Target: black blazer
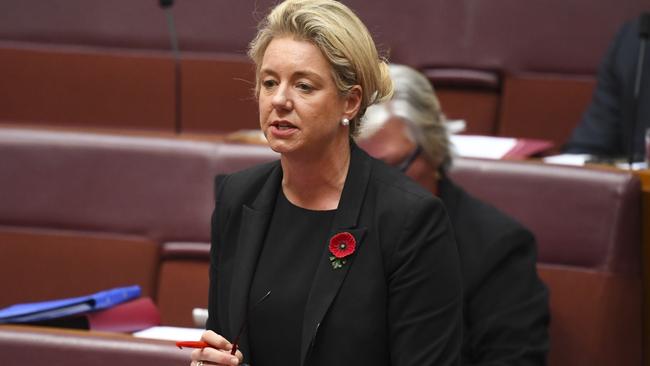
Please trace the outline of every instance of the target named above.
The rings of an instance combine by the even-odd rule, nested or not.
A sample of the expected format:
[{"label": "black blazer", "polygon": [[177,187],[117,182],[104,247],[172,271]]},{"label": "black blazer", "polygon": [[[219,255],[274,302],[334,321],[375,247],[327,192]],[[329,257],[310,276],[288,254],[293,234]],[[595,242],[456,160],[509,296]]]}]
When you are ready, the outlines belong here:
[{"label": "black blazer", "polygon": [[633,101],[633,93],[640,46],[639,35],[639,21],[635,20],[627,23],[621,28],[608,50],[603,62],[599,70],[597,85],[591,102],[582,119],[565,147],[565,151],[571,153],[585,153],[610,157],[628,157],[630,134],[634,134],[634,148],[636,160],[643,160],[645,148],[644,136],[646,128],[650,127],[650,41],[646,46],[639,99],[638,116]]},{"label": "black blazer", "polygon": [[445,205],[454,229],[460,254],[464,288],[464,336],[462,356],[464,365],[521,365],[538,366],[545,365],[549,346],[548,331],[549,318],[548,291],[538,276],[536,269],[536,245],[532,233],[516,221],[490,205],[480,201],[467,193],[446,177],[439,184],[438,194]]},{"label": "black blazer", "polygon": [[[462,292],[458,254],[448,218],[441,202],[402,174],[369,156],[352,143],[351,162],[339,205],[328,236],[344,231],[352,233],[357,241],[357,248],[351,259],[340,269],[333,269],[328,257],[327,243],[322,243],[323,251],[309,294],[303,319],[302,341],[300,346],[302,365],[400,365],[457,365],[460,357],[462,322]],[[232,341],[244,319],[248,307],[250,286],[282,179],[282,169],[278,161],[223,177],[216,188],[216,205],[212,221],[212,236],[208,327]],[[245,336],[240,345],[246,359],[249,339]]]}]

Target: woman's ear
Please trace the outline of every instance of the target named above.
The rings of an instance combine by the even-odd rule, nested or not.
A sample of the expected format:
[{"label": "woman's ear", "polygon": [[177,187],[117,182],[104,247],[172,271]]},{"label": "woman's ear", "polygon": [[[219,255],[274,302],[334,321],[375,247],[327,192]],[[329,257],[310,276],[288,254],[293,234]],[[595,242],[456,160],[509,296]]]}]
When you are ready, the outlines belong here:
[{"label": "woman's ear", "polygon": [[362,95],[362,89],[360,85],[354,85],[349,91],[345,97],[344,114],[350,120],[354,118],[357,114],[359,110],[361,105]]}]

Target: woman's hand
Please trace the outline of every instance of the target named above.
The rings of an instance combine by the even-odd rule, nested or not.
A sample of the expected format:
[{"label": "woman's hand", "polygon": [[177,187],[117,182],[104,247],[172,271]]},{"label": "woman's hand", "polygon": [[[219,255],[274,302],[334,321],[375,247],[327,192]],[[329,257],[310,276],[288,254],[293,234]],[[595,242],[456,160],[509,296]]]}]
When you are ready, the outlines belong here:
[{"label": "woman's hand", "polygon": [[243,361],[243,354],[238,350],[234,356],[229,353],[232,349],[232,344],[222,336],[210,330],[208,330],[202,334],[201,340],[209,344],[209,347],[192,351],[191,356],[191,362],[190,366],[206,366],[210,365],[237,366]]}]

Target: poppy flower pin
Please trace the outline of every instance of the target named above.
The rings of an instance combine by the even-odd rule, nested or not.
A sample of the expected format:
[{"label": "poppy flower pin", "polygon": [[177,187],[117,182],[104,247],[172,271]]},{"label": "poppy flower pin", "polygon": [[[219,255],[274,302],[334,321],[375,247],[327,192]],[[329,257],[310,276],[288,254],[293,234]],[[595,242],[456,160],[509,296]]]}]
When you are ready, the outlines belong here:
[{"label": "poppy flower pin", "polygon": [[355,252],[356,246],[356,242],[354,237],[351,233],[347,232],[338,233],[331,238],[329,244],[329,250],[331,254],[329,258],[333,269],[338,269],[343,267],[347,262],[347,258]]}]

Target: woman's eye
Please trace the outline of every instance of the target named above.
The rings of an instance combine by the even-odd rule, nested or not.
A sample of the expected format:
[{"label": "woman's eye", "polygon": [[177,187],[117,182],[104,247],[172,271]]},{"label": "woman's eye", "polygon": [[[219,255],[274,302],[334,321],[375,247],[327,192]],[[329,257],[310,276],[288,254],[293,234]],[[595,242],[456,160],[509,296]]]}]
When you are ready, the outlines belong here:
[{"label": "woman's eye", "polygon": [[310,85],[306,83],[298,83],[297,86],[298,89],[304,92],[311,92],[314,88]]},{"label": "woman's eye", "polygon": [[272,79],[262,80],[262,85],[263,87],[268,89],[273,87],[278,84],[276,82],[276,81]]}]

